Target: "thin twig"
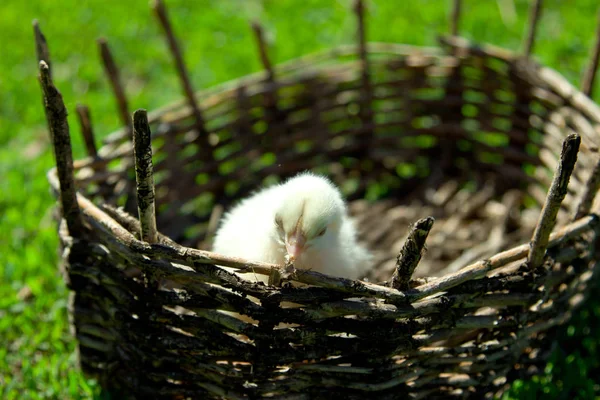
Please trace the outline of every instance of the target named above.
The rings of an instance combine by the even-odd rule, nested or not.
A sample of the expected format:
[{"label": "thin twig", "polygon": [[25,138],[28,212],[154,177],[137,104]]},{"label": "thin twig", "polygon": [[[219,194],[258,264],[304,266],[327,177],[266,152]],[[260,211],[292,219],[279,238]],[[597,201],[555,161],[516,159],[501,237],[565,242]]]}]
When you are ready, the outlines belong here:
[{"label": "thin twig", "polygon": [[526,56],[530,56],[532,52],[534,44],[537,26],[539,19],[541,11],[541,6],[542,0],[534,0],[534,1],[531,7],[527,34],[525,44],[524,52]]},{"label": "thin twig", "polygon": [[580,136],[573,134],[567,137],[564,142],[558,166],[556,171],[544,205],[530,244],[530,251],[528,257],[528,261],[531,267],[535,268],[542,263],[549,241],[550,234],[555,225],[558,212],[561,204],[567,193],[567,187],[577,159],[577,155],[581,141]]},{"label": "thin twig", "polygon": [[409,283],[414,272],[421,258],[425,244],[426,239],[435,221],[433,217],[430,216],[426,218],[418,220],[411,228],[409,232],[408,237],[398,255],[396,264],[396,268],[391,281],[391,286],[399,290],[405,290],[409,288]]},{"label": "thin twig", "polygon": [[183,53],[178,43],[169,20],[166,8],[162,0],[156,0],[152,3],[152,7],[159,22],[164,32],[168,46],[172,54],[177,72],[185,95],[194,117],[196,121],[196,126],[199,133],[199,138],[204,149],[203,154],[212,156],[211,148],[208,138],[208,134],[205,125],[204,117],[196,99],[188,71],[185,65]]},{"label": "thin twig", "polygon": [[102,60],[105,72],[111,84],[117,103],[118,111],[120,115],[123,125],[128,127],[130,133],[132,129],[128,103],[120,76],[120,72],[115,62],[107,42],[106,38],[100,38],[98,41],[101,59]]},{"label": "thin twig", "polygon": [[52,69],[50,55],[49,50],[46,39],[40,29],[38,20],[34,19],[32,23],[33,24],[34,34],[36,49],[37,58],[38,62],[45,61],[48,68],[48,73],[50,78],[52,78]]},{"label": "thin twig", "polygon": [[261,61],[262,64],[267,73],[267,80],[270,82],[274,82],[274,70],[271,62],[268,55],[267,49],[266,42],[264,38],[264,32],[262,26],[257,22],[252,22],[252,29],[255,35]]},{"label": "thin twig", "polygon": [[591,174],[586,183],[583,197],[580,203],[577,208],[576,214],[574,220],[579,219],[589,213],[592,207],[597,193],[600,188],[600,157],[592,170]]},{"label": "thin twig", "polygon": [[268,55],[266,41],[264,37],[264,32],[262,26],[257,22],[252,22],[252,31],[254,32],[261,62],[267,74],[266,80],[269,84],[268,89],[264,94],[264,106],[267,113],[265,117],[266,120],[272,119],[277,119],[279,112],[277,104],[278,103],[278,99],[275,82],[275,73]]},{"label": "thin twig", "polygon": [[358,24],[357,25],[358,30],[357,35],[359,50],[359,55],[364,64],[366,63],[367,53],[366,43],[365,22],[364,14],[365,10],[364,4],[362,0],[356,0],[354,8],[356,15]]},{"label": "thin twig", "polygon": [[60,192],[60,197],[63,215],[66,221],[70,235],[73,236],[82,230],[82,225],[80,211],[77,200],[76,189],[73,176],[73,160],[69,129],[67,118],[68,114],[61,95],[54,85],[50,73],[50,69],[45,61],[40,61],[39,66],[40,73],[39,78],[43,93],[44,104],[52,141],[57,168]]},{"label": "thin twig", "polygon": [[246,91],[246,87],[242,85],[236,89],[236,104],[238,113],[236,126],[238,139],[246,149],[252,146],[252,131],[252,124],[250,118],[249,111],[251,107]]},{"label": "thin twig", "polygon": [[592,97],[594,84],[597,71],[600,60],[600,11],[598,14],[598,20],[597,24],[596,39],[590,60],[589,65],[585,73],[582,84],[582,92],[591,98]]},{"label": "thin twig", "polygon": [[97,150],[95,142],[93,129],[89,109],[87,106],[80,104],[76,105],[76,110],[78,117],[81,129],[81,131],[88,154],[91,157],[97,157]]},{"label": "thin twig", "polygon": [[357,40],[358,38],[359,55],[362,62],[360,114],[363,126],[367,126],[372,124],[372,114],[371,110],[372,92],[370,76],[366,36],[365,8],[362,0],[356,0],[355,7],[355,12],[357,17],[358,25]]},{"label": "thin twig", "polygon": [[151,243],[157,243],[157,231],[155,213],[155,198],[153,172],[151,141],[151,133],[147,118],[146,110],[140,109],[134,113],[133,120],[134,129],[133,134],[136,179],[137,185],[137,196],[138,210],[141,227],[141,239],[146,242]]},{"label": "thin twig", "polygon": [[206,229],[205,234],[204,240],[201,242],[200,247],[203,248],[208,248],[213,239],[218,227],[222,217],[224,210],[223,206],[219,204],[215,204],[212,209]]},{"label": "thin twig", "polygon": [[453,5],[450,22],[450,31],[451,35],[456,36],[458,35],[459,26],[461,11],[461,0],[454,0]]}]

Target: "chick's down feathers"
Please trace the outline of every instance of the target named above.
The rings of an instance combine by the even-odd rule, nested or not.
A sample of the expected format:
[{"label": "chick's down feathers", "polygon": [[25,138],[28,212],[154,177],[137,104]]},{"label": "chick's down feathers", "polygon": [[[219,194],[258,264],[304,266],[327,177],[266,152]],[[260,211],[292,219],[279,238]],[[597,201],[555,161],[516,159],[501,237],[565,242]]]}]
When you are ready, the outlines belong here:
[{"label": "chick's down feathers", "polygon": [[[213,251],[223,255],[239,257],[252,261],[265,262],[283,265],[288,257],[292,259],[296,268],[307,269],[335,276],[353,279],[361,278],[368,268],[371,257],[368,251],[357,243],[355,227],[348,214],[345,203],[337,187],[326,178],[312,173],[301,173],[281,184],[265,188],[243,200],[223,217],[214,241]],[[241,275],[246,279],[255,280],[254,274]],[[268,277],[264,276],[256,276],[265,283]]]}]

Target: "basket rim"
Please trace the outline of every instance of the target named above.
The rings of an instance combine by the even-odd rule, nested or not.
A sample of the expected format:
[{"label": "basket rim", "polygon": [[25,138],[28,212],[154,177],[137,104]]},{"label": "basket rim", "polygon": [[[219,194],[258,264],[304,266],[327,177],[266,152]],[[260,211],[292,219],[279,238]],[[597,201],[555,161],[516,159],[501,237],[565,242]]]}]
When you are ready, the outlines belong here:
[{"label": "basket rim", "polygon": [[[400,302],[419,300],[457,285],[467,280],[476,279],[490,271],[527,257],[530,244],[525,243],[464,267],[455,272],[438,277],[405,292],[370,282],[356,281],[330,276],[312,271],[303,271],[290,276],[291,280],[321,286],[349,290],[353,293],[358,293],[357,288],[362,288],[362,292]],[[269,275],[273,269],[279,270],[281,266],[267,263],[253,262],[239,258],[223,256],[212,252],[182,246],[163,236],[161,244],[150,245],[138,239],[118,221],[100,209],[82,194],[77,193],[77,201],[87,220],[95,227],[111,234],[131,251],[138,251],[148,257],[160,254],[197,271],[198,264],[214,264],[237,269],[237,273],[255,273]],[[477,44],[464,38],[455,36],[443,36],[439,39],[440,47],[431,47],[389,43],[371,42],[367,44],[368,53],[407,56],[413,55],[439,59],[446,57],[458,58],[476,55],[496,58],[509,62],[521,62],[524,58],[513,51],[487,44]],[[525,59],[547,86],[564,98],[567,103],[583,112],[595,122],[600,124],[600,107],[557,72],[529,59]],[[303,75],[307,74],[305,67],[312,66],[307,73],[319,72],[319,67],[314,67],[314,63],[345,56],[359,57],[357,45],[343,45],[290,60],[276,66],[274,71],[291,72],[302,69]],[[241,85],[261,82],[265,76],[265,70],[235,79],[195,93],[196,97],[202,99],[200,105],[213,101],[211,97],[236,90]],[[550,239],[549,247],[555,246],[563,240],[575,236],[585,230],[595,227],[598,219],[593,209],[592,213],[568,225],[555,229]],[[105,139],[104,152],[119,150],[118,157],[132,153],[132,146],[124,146],[127,142],[119,144],[120,149],[113,147],[118,140],[128,139],[129,131],[125,127],[112,133]],[[192,113],[183,99],[157,109],[149,113],[148,123],[157,122],[161,115],[182,107]],[[56,166],[48,171],[47,177],[57,197],[60,188]],[[87,157],[74,162],[75,170],[93,166],[99,158]],[[344,64],[338,63],[337,68]]]},{"label": "basket rim", "polygon": [[[77,201],[85,221],[105,239],[112,239],[113,243],[120,247],[126,252],[139,254],[143,259],[163,261],[194,273],[199,273],[204,276],[203,266],[214,265],[224,274],[228,275],[227,283],[237,287],[256,290],[256,283],[241,279],[235,274],[254,273],[268,276],[274,270],[284,275],[284,266],[267,263],[250,261],[240,258],[221,255],[213,252],[182,246],[160,233],[158,243],[152,244],[137,239],[135,235],[123,226],[123,220],[119,221],[98,207],[83,195],[77,192]],[[338,277],[308,270],[297,270],[286,278],[287,281],[294,281],[310,285],[339,290],[358,297],[371,297],[383,299],[394,304],[404,304],[414,302],[447,290],[467,281],[481,278],[491,271],[521,260],[525,261],[530,251],[530,243],[523,243],[488,258],[468,265],[455,272],[430,279],[411,289],[403,291],[376,283]],[[551,233],[547,249],[553,248],[585,231],[597,229],[600,225],[600,217],[593,211],[588,215],[557,229]],[[47,175],[57,196],[58,178],[55,167]],[[236,269],[235,273],[227,272],[222,266]],[[131,218],[125,211],[118,211]],[[60,235],[67,234],[62,230]]]},{"label": "basket rim", "polygon": [[[367,43],[368,53],[407,56],[414,55],[429,58],[464,58],[470,56],[480,56],[500,59],[510,63],[526,62],[525,69],[533,67],[537,79],[564,98],[565,102],[581,111],[596,123],[600,124],[600,106],[571,84],[559,73],[513,51],[488,44],[479,44],[458,36],[440,36],[440,47],[433,47],[377,42]],[[330,276],[312,271],[291,274],[287,279],[309,284],[338,289],[361,296],[368,295],[401,303],[416,301],[448,289],[466,281],[484,276],[489,272],[513,262],[528,258],[530,243],[525,243],[466,266],[455,272],[435,278],[406,291],[402,291],[379,284]],[[212,252],[182,246],[162,235],[162,243],[152,245],[139,240],[118,221],[103,211],[81,194],[77,192],[77,202],[88,222],[100,230],[113,235],[131,251],[137,251],[147,257],[156,255],[173,260],[197,272],[199,265],[213,264],[236,269],[236,273],[254,273],[269,275],[274,269],[281,272],[281,266],[267,263],[253,262],[239,258],[223,256]],[[320,70],[313,65],[317,61],[325,61],[336,57],[359,56],[359,45],[343,45],[290,60],[277,65],[273,70],[281,72],[293,72],[302,68],[303,75],[307,75],[305,66],[311,66],[307,74]],[[252,83],[259,83],[265,78],[266,72],[260,71],[196,92],[195,96],[201,99],[200,106],[214,100],[210,97],[234,91],[240,86]],[[589,215],[553,231],[548,248],[552,247],[588,229],[595,229],[598,222],[597,210],[591,210]],[[133,153],[132,146],[126,146],[127,140],[115,147],[119,140],[129,139],[129,132],[126,127],[109,134],[101,151],[108,152],[118,150],[118,157]],[[183,99],[149,112],[148,123],[157,122],[161,115],[182,107],[191,114],[192,110]],[[60,186],[57,174],[57,167],[48,170],[47,176],[54,192],[58,196]],[[74,170],[94,166],[99,157],[88,157],[74,161]],[[246,282],[242,282],[237,283],[244,287]],[[532,73],[531,68],[524,73]],[[337,67],[344,65],[338,62]]]},{"label": "basket rim", "polygon": [[[541,81],[565,100],[566,104],[576,108],[596,123],[600,125],[600,106],[570,82],[555,69],[523,56],[517,52],[487,43],[480,43],[458,36],[441,36],[438,39],[440,46],[420,46],[387,42],[367,42],[367,54],[374,55],[378,54],[394,56],[421,56],[427,59],[453,59],[476,55],[499,59],[510,63],[521,62],[528,62],[530,67],[535,67],[536,79]],[[305,75],[323,70],[313,64],[341,57],[359,57],[358,45],[341,45],[288,60],[274,66],[274,72],[287,73],[302,70]],[[262,70],[221,83],[208,88],[199,90],[194,93],[201,107],[213,103],[225,94],[232,95],[240,87],[265,81],[267,72]],[[107,135],[103,140],[103,145],[98,149],[99,154],[110,153],[118,158],[127,155],[132,151],[131,147],[120,148],[123,140],[131,141],[129,127],[122,127]],[[191,116],[193,112],[184,97],[173,102],[148,112],[148,122],[152,124],[158,122],[163,115],[180,109],[179,117]],[[88,156],[74,160],[74,169],[78,170],[82,168],[95,166],[99,162],[99,158]],[[596,129],[598,143],[594,146],[600,146],[600,129]],[[336,67],[344,65],[340,62]]]}]

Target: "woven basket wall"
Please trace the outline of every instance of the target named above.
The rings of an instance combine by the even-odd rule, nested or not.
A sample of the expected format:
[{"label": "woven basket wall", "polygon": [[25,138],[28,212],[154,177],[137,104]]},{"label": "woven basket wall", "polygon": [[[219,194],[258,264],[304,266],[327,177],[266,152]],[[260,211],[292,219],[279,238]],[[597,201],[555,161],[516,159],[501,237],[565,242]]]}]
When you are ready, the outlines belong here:
[{"label": "woven basket wall", "polygon": [[[110,136],[96,155],[75,162],[71,177],[66,115],[51,112],[52,85],[42,72],[50,124],[59,166],[48,175],[65,211],[60,230],[65,277],[73,294],[70,310],[82,368],[108,387],[142,398],[317,398],[343,395],[348,398],[479,398],[502,392],[512,380],[540,371],[549,350],[554,327],[565,322],[589,292],[589,285],[598,269],[595,250],[598,221],[593,200],[598,186],[599,107],[552,70],[511,52],[450,37],[441,41],[440,48],[419,48],[389,44],[349,46],[302,59],[198,94],[198,110],[184,102],[150,114],[156,202],[157,243],[141,241],[130,126]],[[262,185],[275,183],[307,168],[328,175],[343,189],[361,231],[360,237],[377,255],[372,271],[363,281],[352,281],[299,270],[288,279],[306,284],[298,287],[287,283],[269,286],[245,281],[217,266],[222,265],[268,274],[272,266],[235,260],[207,252],[220,212]],[[394,287],[391,278],[411,224],[430,215],[435,218],[421,263],[405,287]],[[216,310],[236,311],[258,321],[256,325]],[[302,304],[301,308],[280,308],[284,300]]]}]

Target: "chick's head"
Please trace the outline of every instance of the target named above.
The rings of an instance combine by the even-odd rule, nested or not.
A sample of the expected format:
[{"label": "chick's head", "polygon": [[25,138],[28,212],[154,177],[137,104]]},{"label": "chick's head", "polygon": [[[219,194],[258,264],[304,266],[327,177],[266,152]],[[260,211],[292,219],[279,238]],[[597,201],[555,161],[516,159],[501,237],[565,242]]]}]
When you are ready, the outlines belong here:
[{"label": "chick's head", "polygon": [[285,194],[281,203],[276,208],[274,223],[276,228],[278,241],[285,246],[287,257],[292,262],[301,258],[306,252],[319,250],[331,246],[337,237],[345,211],[345,205],[337,188],[325,178],[310,174],[303,174],[292,179],[284,184]]}]

